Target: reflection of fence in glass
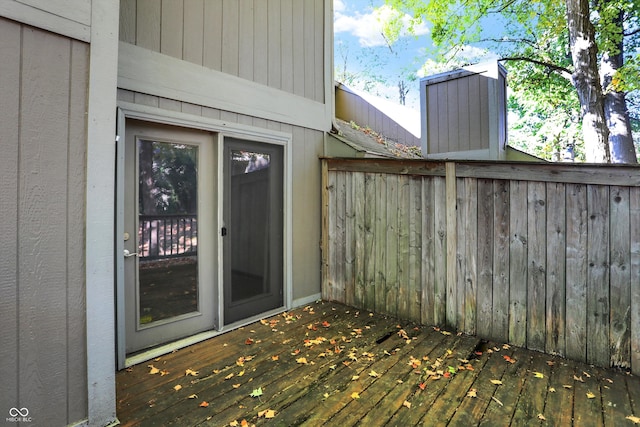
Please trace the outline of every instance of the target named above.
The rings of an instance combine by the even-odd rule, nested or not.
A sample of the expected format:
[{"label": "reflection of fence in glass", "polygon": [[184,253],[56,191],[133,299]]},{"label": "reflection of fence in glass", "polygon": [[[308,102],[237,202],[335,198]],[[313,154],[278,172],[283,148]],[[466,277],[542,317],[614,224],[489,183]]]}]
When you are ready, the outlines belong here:
[{"label": "reflection of fence in glass", "polygon": [[138,252],[143,259],[156,259],[174,257],[196,256],[197,252],[197,215],[169,215],[139,215],[139,221],[138,238],[139,245]]}]

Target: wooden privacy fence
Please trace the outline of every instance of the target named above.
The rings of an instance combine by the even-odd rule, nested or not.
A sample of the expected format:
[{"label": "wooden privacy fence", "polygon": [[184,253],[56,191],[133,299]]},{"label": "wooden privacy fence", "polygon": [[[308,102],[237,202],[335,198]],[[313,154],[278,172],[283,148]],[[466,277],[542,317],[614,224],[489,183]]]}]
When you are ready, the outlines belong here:
[{"label": "wooden privacy fence", "polygon": [[323,298],[425,324],[446,326],[467,333],[606,367],[620,365],[640,375],[640,167],[474,162],[447,162],[356,159],[323,159],[323,234],[322,238]]}]

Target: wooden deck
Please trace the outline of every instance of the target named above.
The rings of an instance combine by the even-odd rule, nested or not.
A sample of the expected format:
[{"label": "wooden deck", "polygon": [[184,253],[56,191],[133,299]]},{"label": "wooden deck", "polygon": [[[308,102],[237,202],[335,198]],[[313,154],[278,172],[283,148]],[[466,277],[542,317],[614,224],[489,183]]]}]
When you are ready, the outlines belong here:
[{"label": "wooden deck", "polygon": [[640,378],[615,370],[606,370],[531,351],[483,341],[471,336],[453,334],[430,327],[401,323],[391,318],[332,303],[320,302],[251,325],[117,373],[117,414],[123,426],[266,425],[395,426],[436,425],[465,426],[477,425],[496,426],[547,425],[570,426],[623,426],[640,422],[640,393]]}]

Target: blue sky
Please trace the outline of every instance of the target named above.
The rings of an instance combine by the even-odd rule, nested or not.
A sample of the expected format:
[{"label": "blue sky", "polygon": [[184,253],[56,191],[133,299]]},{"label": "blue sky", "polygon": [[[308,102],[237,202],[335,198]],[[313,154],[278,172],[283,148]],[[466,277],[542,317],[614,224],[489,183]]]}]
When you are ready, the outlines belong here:
[{"label": "blue sky", "polygon": [[[348,71],[357,75],[359,79],[351,85],[356,89],[364,90],[367,82],[367,91],[395,102],[399,102],[398,81],[405,80],[409,90],[405,105],[417,109],[419,100],[418,78],[442,71],[442,66],[429,58],[425,48],[431,46],[428,26],[423,24],[415,28],[415,36],[405,33],[390,49],[382,34],[382,27],[394,12],[384,5],[384,0],[334,0],[334,9],[335,67],[340,70],[346,66]],[[478,48],[468,47],[464,56],[478,58],[489,59],[490,55]],[[410,16],[403,16],[401,20],[408,25]],[[409,76],[416,78],[413,82],[409,81]],[[378,82],[372,82],[373,77],[377,77]]]}]

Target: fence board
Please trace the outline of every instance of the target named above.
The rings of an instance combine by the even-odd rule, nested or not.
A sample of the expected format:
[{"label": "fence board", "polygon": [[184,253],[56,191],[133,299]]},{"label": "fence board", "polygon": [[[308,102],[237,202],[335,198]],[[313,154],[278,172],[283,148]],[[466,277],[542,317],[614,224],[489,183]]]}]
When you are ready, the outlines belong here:
[{"label": "fence board", "polygon": [[587,242],[588,267],[587,274],[587,334],[588,338],[587,345],[587,362],[603,366],[609,365],[609,357],[608,321],[609,315],[609,252],[609,187],[587,185],[587,208],[589,216]]},{"label": "fence board", "polygon": [[510,304],[509,315],[509,342],[524,347],[526,343],[527,295],[527,214],[527,183],[522,181],[512,181],[510,191],[510,231],[509,266],[509,282],[510,286],[509,299]]},{"label": "fence board", "polygon": [[510,208],[510,190],[509,181],[501,180],[493,180],[494,192],[493,200],[494,218],[494,225],[493,292],[492,334],[488,337],[496,340],[507,342],[509,338],[509,311],[510,303],[509,272],[510,258],[509,254],[510,226],[509,216]]},{"label": "fence board", "polygon": [[362,307],[369,310],[374,310],[375,306],[376,272],[375,229],[375,204],[377,192],[375,175],[367,172],[365,175],[364,199],[365,198],[364,214],[365,246],[364,277],[365,286],[364,293],[364,303]]},{"label": "fence board", "polygon": [[386,242],[387,232],[387,188],[384,174],[376,174],[376,186],[375,213],[376,213],[374,234],[375,238],[375,257],[376,261],[375,280],[376,291],[375,294],[375,310],[382,313],[388,313],[386,306],[387,299],[386,290],[387,285],[386,266],[386,252],[387,246]]},{"label": "fence board", "polygon": [[354,266],[355,285],[354,294],[354,306],[363,308],[365,299],[365,277],[364,273],[365,267],[365,250],[366,232],[364,218],[364,214],[365,198],[366,194],[365,189],[365,177],[364,173],[352,173],[352,193],[354,209],[354,225],[353,237],[355,241]]},{"label": "fence board", "polygon": [[548,183],[547,188],[547,252],[546,256],[547,270],[546,297],[546,335],[545,352],[552,354],[565,355],[565,320],[566,311],[565,307],[566,295],[565,291],[566,243],[566,214],[565,203],[566,197],[564,184]]},{"label": "fence board", "polygon": [[630,336],[631,346],[631,354],[630,361],[633,372],[639,375],[640,371],[640,286],[637,284],[640,283],[640,188],[635,187],[630,190],[630,222],[631,258],[630,262],[631,266],[631,292],[630,296],[631,316],[631,332]]},{"label": "fence board", "polygon": [[465,231],[464,260],[464,310],[461,312],[463,315],[464,332],[468,334],[476,334],[477,308],[477,274],[478,220],[477,213],[478,209],[477,180],[469,178],[464,178],[465,184],[466,196],[463,201],[465,209],[466,216],[463,227]]},{"label": "fence board", "polygon": [[565,330],[566,350],[566,356],[579,361],[586,361],[586,351],[587,339],[586,320],[587,316],[586,312],[587,252],[587,193],[585,185],[577,184],[567,184],[566,216],[572,220],[567,222],[566,271],[566,307],[568,307]]},{"label": "fence board", "polygon": [[355,279],[354,275],[355,241],[354,237],[355,229],[355,215],[353,201],[354,197],[353,190],[353,175],[344,173],[344,195],[345,199],[344,210],[344,228],[343,232],[345,249],[344,258],[344,283],[345,293],[344,300],[346,304],[354,306],[355,297]]},{"label": "fence board", "polygon": [[398,243],[397,251],[398,257],[396,282],[397,284],[397,293],[396,297],[397,305],[397,315],[402,319],[409,319],[409,299],[411,294],[410,285],[409,266],[411,254],[410,240],[411,226],[410,218],[409,180],[407,176],[398,176],[397,190],[398,198],[398,206],[396,210],[398,217],[397,227]]},{"label": "fence board", "polygon": [[616,366],[629,367],[630,359],[630,316],[631,312],[630,301],[631,280],[630,255],[630,246],[629,187],[611,187],[610,194],[610,251],[611,256],[610,263],[610,306],[618,308],[610,313],[610,351],[611,365]]},{"label": "fence board", "polygon": [[494,261],[493,257],[494,241],[494,188],[492,180],[480,179],[477,184],[478,188],[477,196],[478,204],[477,230],[478,240],[478,253],[477,257],[478,261],[477,294],[477,333],[482,336],[492,337],[493,313],[493,267]]},{"label": "fence board", "polygon": [[386,210],[385,230],[386,234],[384,253],[385,265],[384,264],[385,286],[385,299],[382,303],[384,310],[377,309],[383,311],[393,316],[397,316],[398,294],[398,264],[400,260],[398,256],[398,223],[400,213],[398,195],[398,175],[386,175],[383,180],[386,181],[386,199],[380,207],[381,210]]},{"label": "fence board", "polygon": [[446,179],[437,177],[430,180],[433,182],[434,241],[433,255],[434,261],[434,300],[435,304],[434,311],[434,323],[437,325],[445,325],[447,320],[447,286],[448,274],[447,267],[448,263],[447,254],[448,253],[447,244],[449,238],[448,233],[446,194]]},{"label": "fence board", "polygon": [[[437,319],[436,310],[436,289],[438,284],[436,276],[436,247],[435,212],[437,208],[435,200],[434,180],[427,178],[422,178],[422,201],[421,205],[422,215],[421,221],[422,235],[421,247],[422,251],[421,264],[422,271],[421,320],[422,324],[435,325],[442,324],[444,318]],[[442,283],[447,282],[445,278]]]},{"label": "fence board", "polygon": [[422,219],[423,215],[422,208],[422,179],[413,177],[408,181],[408,195],[409,201],[408,210],[409,231],[408,240],[409,251],[408,264],[408,309],[407,318],[416,320],[421,318],[421,299],[422,295],[421,288],[421,268],[423,256],[422,255]]},{"label": "fence board", "polygon": [[466,247],[466,236],[471,232],[467,227],[468,206],[465,202],[468,197],[466,190],[466,183],[464,179],[457,179],[456,190],[456,220],[455,261],[456,268],[455,275],[455,280],[453,283],[453,289],[455,289],[455,316],[451,321],[452,326],[459,330],[466,332],[465,323],[466,281],[466,262],[467,260],[465,251]]},{"label": "fence board", "polygon": [[446,164],[445,195],[446,237],[446,272],[446,322],[447,326],[454,326],[458,325],[457,319],[458,313],[457,314],[458,303],[456,281],[456,269],[457,261],[456,257],[457,225],[456,219],[457,203],[457,194],[455,172],[455,164],[450,162]]},{"label": "fence board", "polygon": [[528,194],[527,205],[528,214],[527,223],[528,245],[527,255],[528,263],[527,268],[528,272],[527,277],[527,347],[534,350],[543,351],[545,346],[545,319],[546,263],[546,188],[545,183],[537,182],[529,182],[527,190]]}]

